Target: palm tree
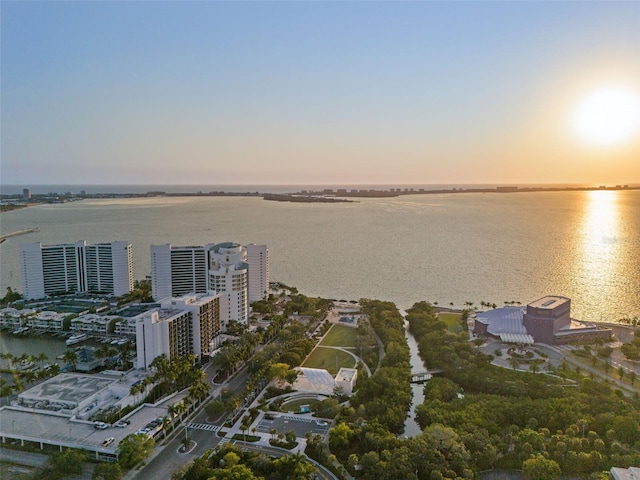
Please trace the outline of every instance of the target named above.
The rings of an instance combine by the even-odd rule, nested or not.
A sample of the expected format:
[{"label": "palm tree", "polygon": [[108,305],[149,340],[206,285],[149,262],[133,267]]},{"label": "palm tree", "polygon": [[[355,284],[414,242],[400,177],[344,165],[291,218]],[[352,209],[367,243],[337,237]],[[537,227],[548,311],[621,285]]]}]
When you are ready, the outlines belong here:
[{"label": "palm tree", "polygon": [[52,363],[47,369],[48,375],[52,377],[53,377],[59,374],[60,372],[60,365],[56,364],[58,363]]},{"label": "palm tree", "polygon": [[13,355],[11,353],[7,352],[7,353],[0,354],[1,356],[2,354],[2,358],[6,359],[8,363],[8,369],[13,370],[13,365],[17,360],[17,358]]},{"label": "palm tree", "polygon": [[175,419],[178,415],[180,410],[179,403],[174,403],[176,404],[170,404],[168,407],[168,415],[171,420],[172,425]]},{"label": "palm tree", "polygon": [[176,409],[176,413],[179,418],[181,418],[184,414],[186,411],[186,406],[184,402],[184,401],[176,403],[175,405]]},{"label": "palm tree", "polygon": [[189,395],[199,402],[200,402],[207,397],[209,392],[209,388],[208,384],[203,382],[204,381],[199,381],[191,386],[189,389]]},{"label": "palm tree", "polygon": [[509,360],[510,365],[511,365],[514,370],[518,367],[519,363],[517,359],[512,357]]},{"label": "palm tree", "polygon": [[36,380],[37,376],[36,372],[32,370],[26,370],[22,372],[21,372],[20,376],[21,376],[25,383],[32,383]]},{"label": "palm tree", "polygon": [[246,414],[243,418],[241,425],[241,429],[243,433],[243,439],[246,443],[246,431],[249,427],[251,420],[251,416]]},{"label": "palm tree", "polygon": [[13,384],[9,384],[5,378],[0,377],[0,397],[8,397],[14,392],[15,388]]},{"label": "palm tree", "polygon": [[35,358],[36,361],[38,362],[39,368],[42,368],[42,363],[48,360],[48,356],[44,353],[39,353]]},{"label": "palm tree", "polygon": [[78,361],[78,356],[76,351],[72,349],[67,349],[64,353],[62,357],[62,360],[66,363],[71,366],[72,370],[74,370],[74,372]]},{"label": "palm tree", "polygon": [[235,366],[239,359],[238,352],[234,345],[226,345],[218,355],[217,357],[219,360],[222,371],[224,371],[226,376],[232,375],[235,370]]},{"label": "palm tree", "polygon": [[168,430],[169,430],[172,424],[172,419],[168,416],[164,416],[162,420],[162,429],[164,436],[165,441],[166,439]]}]

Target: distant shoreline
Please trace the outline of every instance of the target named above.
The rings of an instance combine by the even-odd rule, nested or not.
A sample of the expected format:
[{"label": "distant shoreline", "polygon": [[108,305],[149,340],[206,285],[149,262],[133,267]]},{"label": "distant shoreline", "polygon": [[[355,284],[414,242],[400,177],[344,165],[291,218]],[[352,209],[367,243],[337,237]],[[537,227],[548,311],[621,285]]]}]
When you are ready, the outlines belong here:
[{"label": "distant shoreline", "polygon": [[291,201],[304,203],[327,202],[325,203],[344,202],[341,198],[367,198],[396,197],[406,195],[450,194],[473,193],[527,193],[550,192],[615,191],[640,190],[640,186],[631,185],[599,186],[552,186],[544,187],[508,185],[506,186],[484,187],[420,188],[412,187],[383,189],[377,188],[327,188],[320,190],[302,190],[295,192],[286,192],[277,194],[270,192],[248,191],[240,192],[217,190],[213,191],[183,192],[170,192],[159,190],[155,190],[144,192],[117,192],[89,193],[83,190],[80,194],[68,192],[62,193],[32,194],[29,205],[19,203],[22,199],[22,194],[2,194],[0,198],[6,203],[2,206],[2,211],[9,211],[35,204],[52,203],[63,203],[87,199],[140,198],[169,197],[228,197],[260,197],[266,200]]}]

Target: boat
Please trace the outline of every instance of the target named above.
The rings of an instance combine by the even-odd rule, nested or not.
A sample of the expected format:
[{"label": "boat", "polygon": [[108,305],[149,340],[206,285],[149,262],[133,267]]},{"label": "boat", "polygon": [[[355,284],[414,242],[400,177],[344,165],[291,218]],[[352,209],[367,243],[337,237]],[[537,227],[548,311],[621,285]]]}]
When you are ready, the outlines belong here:
[{"label": "boat", "polygon": [[76,344],[86,340],[89,338],[87,334],[83,333],[79,333],[71,336],[65,342],[68,346]]},{"label": "boat", "polygon": [[19,365],[19,368],[24,371],[24,370],[28,370],[34,367],[35,366],[34,362],[27,360],[22,360]]},{"label": "boat", "polygon": [[12,332],[13,334],[18,335],[24,333],[30,329],[27,327],[20,327]]}]

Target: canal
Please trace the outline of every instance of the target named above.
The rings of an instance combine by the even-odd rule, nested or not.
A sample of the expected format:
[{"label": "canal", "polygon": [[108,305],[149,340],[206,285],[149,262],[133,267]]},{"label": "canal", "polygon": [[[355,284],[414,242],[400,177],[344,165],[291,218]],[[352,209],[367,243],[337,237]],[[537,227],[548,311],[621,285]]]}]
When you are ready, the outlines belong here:
[{"label": "canal", "polygon": [[[404,435],[407,437],[414,437],[420,434],[422,431],[415,420],[415,408],[424,402],[423,384],[411,384],[413,395],[412,403],[409,414],[405,422],[405,430]],[[405,321],[405,333],[410,351],[411,370],[415,373],[427,370],[420,356],[419,355],[417,343],[414,337],[409,331],[408,326],[408,322]]]}]

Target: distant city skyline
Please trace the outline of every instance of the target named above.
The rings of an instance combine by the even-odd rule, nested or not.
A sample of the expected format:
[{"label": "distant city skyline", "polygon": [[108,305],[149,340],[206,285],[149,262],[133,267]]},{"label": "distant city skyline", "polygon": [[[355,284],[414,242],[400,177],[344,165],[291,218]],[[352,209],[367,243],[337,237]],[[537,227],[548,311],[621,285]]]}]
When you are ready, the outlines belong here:
[{"label": "distant city skyline", "polygon": [[257,185],[606,184],[640,184],[640,2],[25,2],[3,1],[1,20],[1,139],[0,182],[4,185],[142,185]]}]

